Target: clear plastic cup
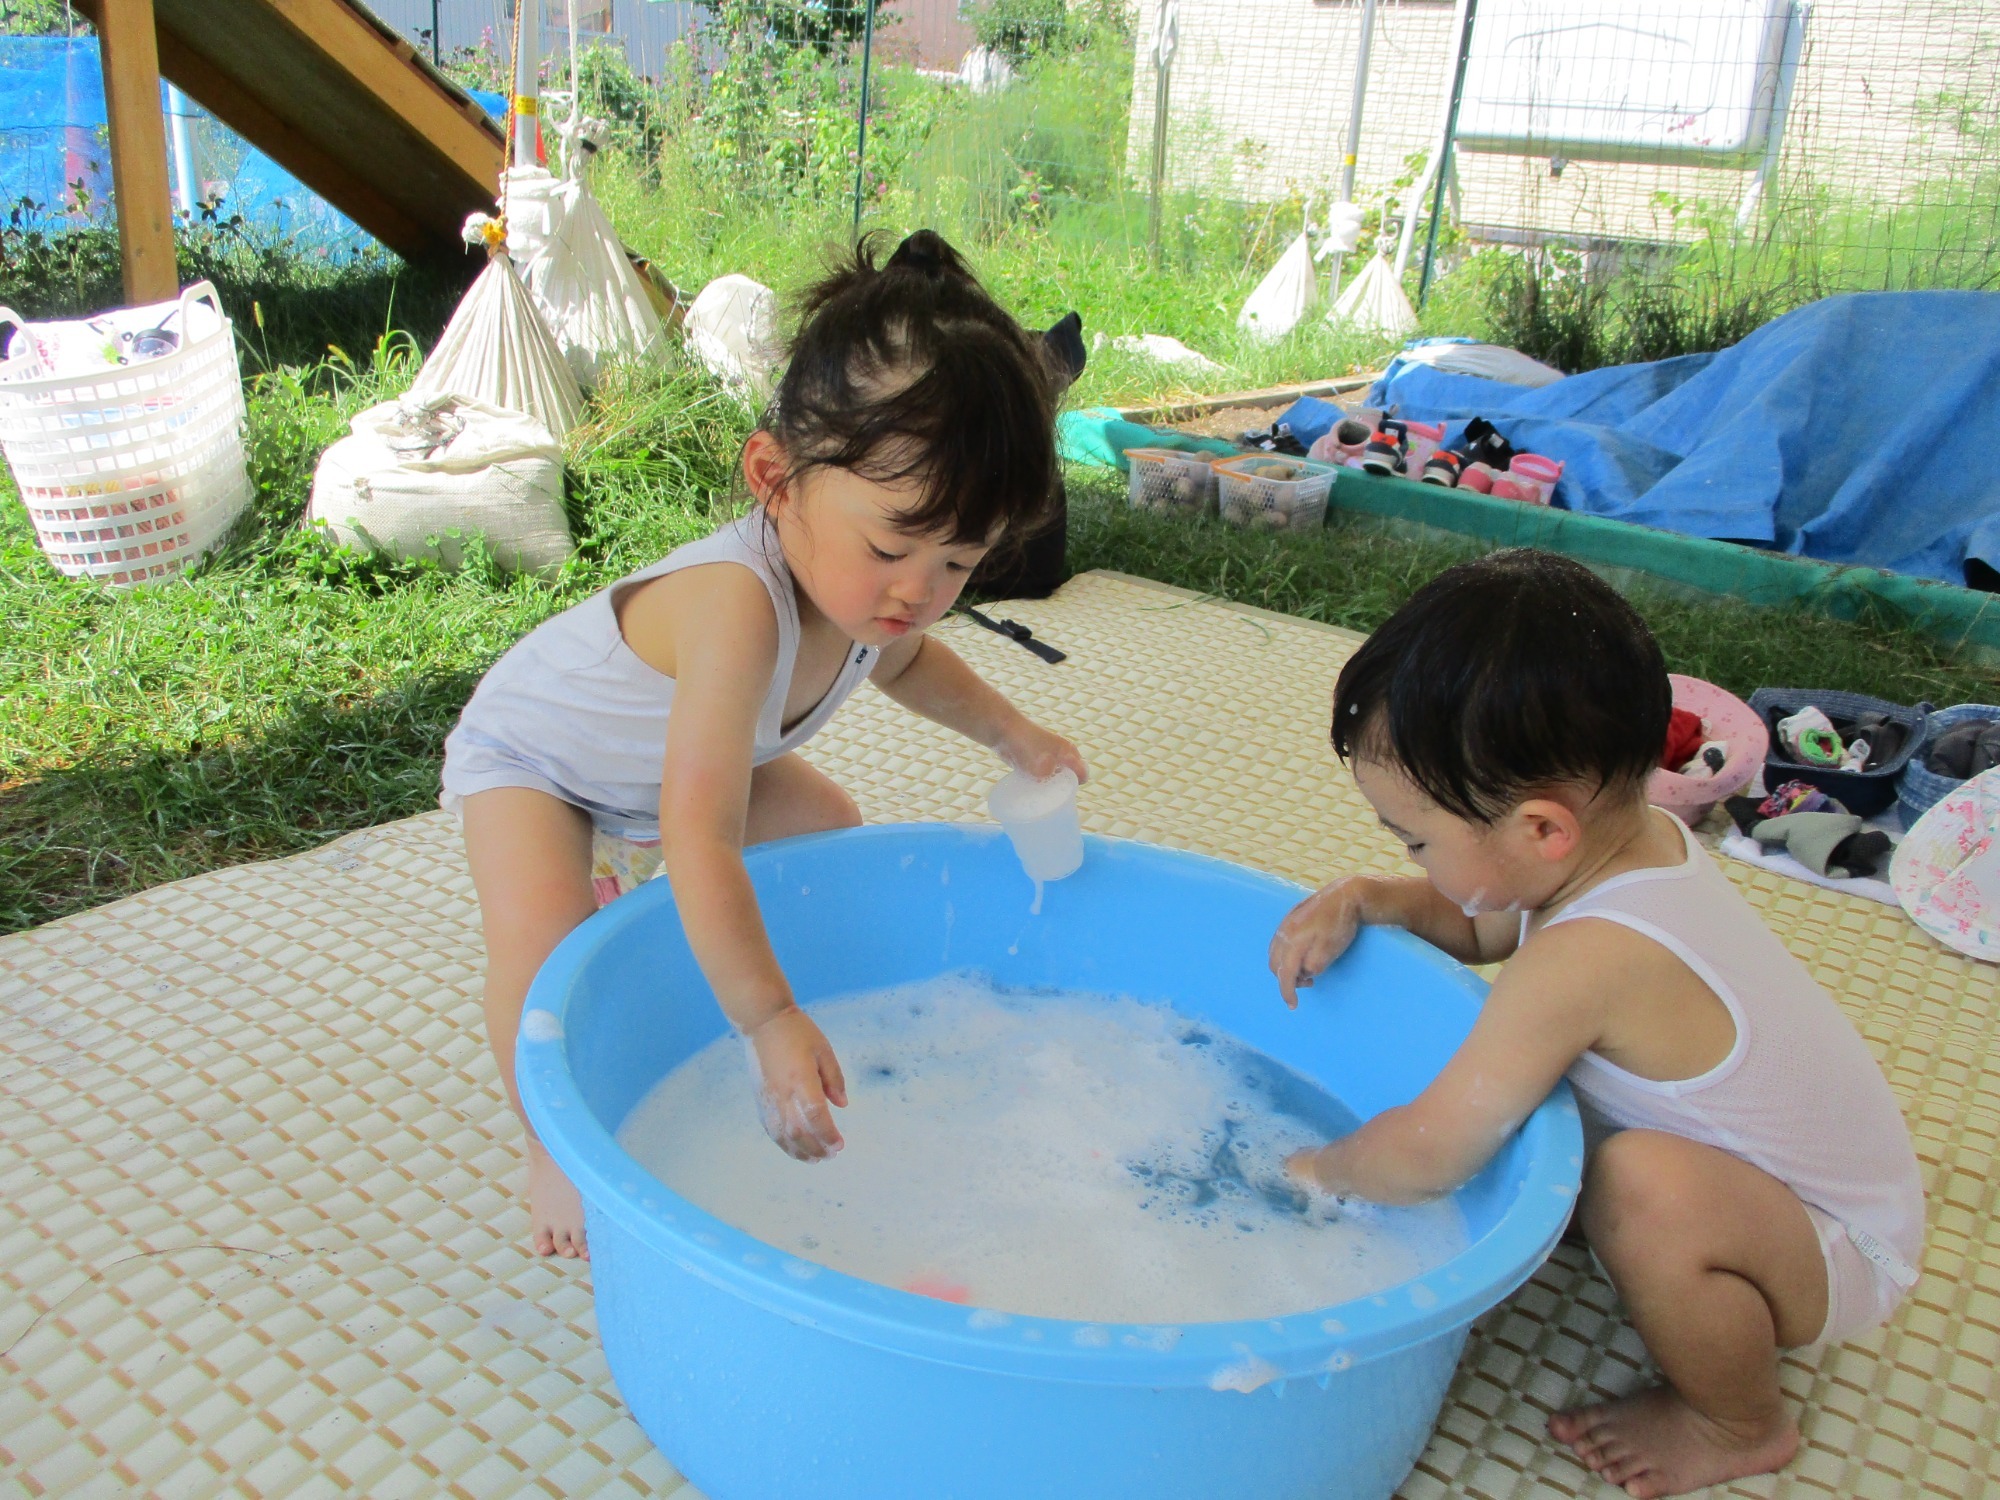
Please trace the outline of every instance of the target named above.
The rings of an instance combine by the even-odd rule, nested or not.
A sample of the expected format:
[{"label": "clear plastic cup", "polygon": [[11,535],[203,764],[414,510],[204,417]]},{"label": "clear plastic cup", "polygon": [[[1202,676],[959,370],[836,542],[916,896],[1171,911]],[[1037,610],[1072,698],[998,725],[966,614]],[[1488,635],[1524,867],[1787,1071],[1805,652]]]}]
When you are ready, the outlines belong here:
[{"label": "clear plastic cup", "polygon": [[1078,870],[1083,858],[1082,834],[1077,807],[1078,779],[1072,771],[1062,767],[1050,778],[1040,781],[1017,769],[991,789],[988,800],[989,812],[1004,827],[1029,878],[1038,884],[1062,879]]}]

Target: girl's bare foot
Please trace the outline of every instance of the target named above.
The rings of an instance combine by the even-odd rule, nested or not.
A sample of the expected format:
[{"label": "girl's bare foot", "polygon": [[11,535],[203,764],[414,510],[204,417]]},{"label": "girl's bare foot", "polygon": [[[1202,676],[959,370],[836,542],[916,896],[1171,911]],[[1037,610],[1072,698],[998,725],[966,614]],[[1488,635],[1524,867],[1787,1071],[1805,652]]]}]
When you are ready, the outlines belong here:
[{"label": "girl's bare foot", "polygon": [[1571,1448],[1589,1469],[1639,1500],[1682,1494],[1705,1486],[1780,1469],[1795,1455],[1799,1440],[1797,1425],[1782,1408],[1774,1421],[1758,1432],[1742,1431],[1701,1415],[1669,1387],[1659,1386],[1618,1401],[1560,1412],[1548,1422],[1551,1435]]},{"label": "girl's bare foot", "polygon": [[528,1143],[529,1204],[531,1217],[531,1241],[536,1255],[588,1259],[583,1208],[579,1193],[539,1141],[531,1138]]}]

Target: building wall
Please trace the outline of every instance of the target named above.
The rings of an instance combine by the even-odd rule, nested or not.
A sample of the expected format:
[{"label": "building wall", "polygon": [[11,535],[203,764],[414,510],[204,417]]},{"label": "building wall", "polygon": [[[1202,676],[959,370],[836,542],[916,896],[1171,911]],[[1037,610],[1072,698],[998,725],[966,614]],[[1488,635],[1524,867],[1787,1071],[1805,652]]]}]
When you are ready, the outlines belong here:
[{"label": "building wall", "polygon": [[[2000,6],[1981,0],[1818,0],[1811,12],[1783,143],[1778,200],[1797,205],[1825,191],[1860,197],[1903,213],[1972,192],[1971,167],[1995,167],[2000,102]],[[1348,115],[1361,8],[1357,0],[1181,0],[1179,45],[1169,83],[1168,173],[1171,186],[1249,201],[1332,191],[1337,183]],[[1457,157],[1465,220],[1489,230],[1666,240],[1692,232],[1673,206],[1700,199],[1735,206],[1752,178],[1748,170],[1573,160],[1552,177],[1549,159],[1466,152]],[[1379,199],[1436,137],[1452,55],[1452,6],[1442,0],[1386,0],[1378,8],[1357,170],[1357,200]],[[1129,160],[1142,181],[1151,161],[1155,75],[1148,48],[1160,0],[1140,0]]]}]

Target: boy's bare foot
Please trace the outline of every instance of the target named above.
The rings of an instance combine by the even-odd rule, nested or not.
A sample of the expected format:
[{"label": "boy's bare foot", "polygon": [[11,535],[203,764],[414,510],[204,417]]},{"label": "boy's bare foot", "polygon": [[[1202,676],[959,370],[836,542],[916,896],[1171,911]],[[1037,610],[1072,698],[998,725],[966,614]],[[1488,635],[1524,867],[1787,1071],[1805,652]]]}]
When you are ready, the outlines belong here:
[{"label": "boy's bare foot", "polygon": [[1798,1428],[1788,1412],[1781,1411],[1774,1425],[1756,1434],[1740,1432],[1699,1414],[1671,1389],[1661,1385],[1614,1402],[1560,1412],[1549,1420],[1550,1434],[1571,1448],[1587,1467],[1637,1500],[1676,1495],[1717,1483],[1778,1470],[1793,1458],[1799,1443]]},{"label": "boy's bare foot", "polygon": [[531,1218],[531,1241],[536,1255],[588,1259],[583,1208],[579,1193],[539,1141],[531,1139],[528,1144],[529,1203]]}]

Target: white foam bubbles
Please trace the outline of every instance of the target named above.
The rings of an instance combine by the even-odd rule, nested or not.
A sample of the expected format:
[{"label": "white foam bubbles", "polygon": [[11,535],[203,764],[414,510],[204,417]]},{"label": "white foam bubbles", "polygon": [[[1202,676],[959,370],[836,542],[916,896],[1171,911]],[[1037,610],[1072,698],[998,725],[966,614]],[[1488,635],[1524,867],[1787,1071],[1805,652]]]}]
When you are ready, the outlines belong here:
[{"label": "white foam bubbles", "polygon": [[532,1043],[543,1044],[560,1042],[563,1038],[563,1027],[560,1018],[552,1011],[538,1007],[526,1010],[521,1019],[519,1034],[522,1039]]},{"label": "white foam bubbles", "polygon": [[740,1049],[726,1038],[678,1068],[633,1111],[618,1135],[628,1151],[679,1195],[786,1253],[867,1279],[989,1312],[1062,1318],[1094,1325],[1071,1335],[1087,1348],[1118,1344],[1101,1324],[1175,1330],[1188,1323],[1272,1317],[1375,1293],[1436,1267],[1465,1245],[1462,1219],[1450,1200],[1409,1210],[1307,1197],[1282,1172],[1287,1154],[1352,1128],[1353,1120],[1331,1097],[1271,1060],[1164,1007],[1076,994],[1006,992],[959,977],[813,1006],[843,1065],[852,1103],[837,1116],[848,1148],[832,1162],[795,1163],[765,1139]]}]

